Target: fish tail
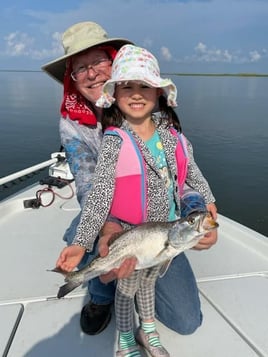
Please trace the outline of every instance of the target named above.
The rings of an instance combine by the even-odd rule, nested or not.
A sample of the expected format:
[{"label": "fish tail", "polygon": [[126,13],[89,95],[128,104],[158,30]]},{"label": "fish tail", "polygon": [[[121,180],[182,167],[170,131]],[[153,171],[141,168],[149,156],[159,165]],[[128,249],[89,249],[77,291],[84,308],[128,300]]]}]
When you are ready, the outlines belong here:
[{"label": "fish tail", "polygon": [[76,288],[80,285],[81,285],[81,282],[73,282],[71,281],[60,287],[58,292],[57,297],[59,299],[70,293],[70,292]]}]

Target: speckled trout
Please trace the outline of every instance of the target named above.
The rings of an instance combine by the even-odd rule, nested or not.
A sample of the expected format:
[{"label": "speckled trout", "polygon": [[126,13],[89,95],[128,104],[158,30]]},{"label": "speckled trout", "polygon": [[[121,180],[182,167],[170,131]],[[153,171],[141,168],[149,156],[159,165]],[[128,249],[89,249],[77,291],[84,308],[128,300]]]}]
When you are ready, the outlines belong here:
[{"label": "speckled trout", "polygon": [[107,256],[103,257],[98,256],[92,260],[90,264],[80,270],[67,273],[57,268],[51,271],[62,273],[65,277],[66,284],[60,287],[57,296],[60,299],[83,283],[100,275],[107,273],[113,269],[120,267],[121,263],[128,257],[136,257],[137,261],[135,270],[139,270],[161,264],[165,271],[173,258],[182,252],[195,246],[200,239],[208,232],[217,228],[218,224],[209,213],[201,212],[195,212],[185,218],[170,222],[148,222],[134,227],[134,228],[114,234],[110,240],[109,245],[109,252]]}]

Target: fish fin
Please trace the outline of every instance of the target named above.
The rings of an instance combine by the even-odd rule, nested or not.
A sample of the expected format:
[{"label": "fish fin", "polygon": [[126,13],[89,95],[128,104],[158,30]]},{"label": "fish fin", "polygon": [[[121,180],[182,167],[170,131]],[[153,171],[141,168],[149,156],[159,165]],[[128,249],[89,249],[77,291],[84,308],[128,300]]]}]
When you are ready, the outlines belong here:
[{"label": "fish fin", "polygon": [[49,270],[48,268],[47,271],[59,273],[65,276],[66,276],[67,272],[61,269],[62,268],[54,267],[56,268]]},{"label": "fish fin", "polygon": [[159,277],[162,278],[166,273],[173,259],[170,259],[166,261],[161,267],[159,271]]},{"label": "fish fin", "polygon": [[59,298],[59,299],[70,293],[70,292],[76,288],[80,285],[81,285],[81,282],[69,282],[59,288],[58,295],[57,293],[57,298]]}]

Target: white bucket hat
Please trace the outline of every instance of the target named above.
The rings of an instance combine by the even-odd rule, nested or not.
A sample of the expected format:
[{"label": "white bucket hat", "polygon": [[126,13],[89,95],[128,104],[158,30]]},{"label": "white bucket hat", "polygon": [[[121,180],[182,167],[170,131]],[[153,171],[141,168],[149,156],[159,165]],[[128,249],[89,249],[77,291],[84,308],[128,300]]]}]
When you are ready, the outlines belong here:
[{"label": "white bucket hat", "polygon": [[115,102],[115,98],[113,97],[115,89],[115,84],[120,82],[135,81],[140,81],[152,87],[159,88],[163,88],[164,91],[167,97],[167,101],[169,106],[173,107],[177,106],[176,100],[177,96],[177,90],[175,84],[169,79],[164,79],[160,77],[160,71],[157,59],[156,59],[152,53],[143,48],[127,44],[122,47],[118,52],[113,62],[112,69],[111,79],[106,82],[103,87],[101,96],[96,103],[97,106],[105,108],[110,107]]},{"label": "white bucket hat", "polygon": [[120,38],[109,38],[105,30],[99,25],[93,22],[81,22],[72,26],[66,30],[63,34],[62,39],[62,43],[64,50],[64,55],[42,66],[42,70],[48,73],[51,77],[55,79],[61,83],[63,83],[64,76],[66,65],[66,60],[70,57],[92,47],[104,45],[105,46],[111,46],[117,50],[122,46],[128,43],[134,43],[126,39]]}]

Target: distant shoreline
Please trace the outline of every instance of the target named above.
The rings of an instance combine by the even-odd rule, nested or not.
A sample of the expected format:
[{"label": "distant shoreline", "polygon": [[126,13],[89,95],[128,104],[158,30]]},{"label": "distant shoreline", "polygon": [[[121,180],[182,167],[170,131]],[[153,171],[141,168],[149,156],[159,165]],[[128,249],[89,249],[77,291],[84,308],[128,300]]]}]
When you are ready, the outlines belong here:
[{"label": "distant shoreline", "polygon": [[13,70],[9,69],[0,69],[0,72],[44,72],[41,70],[21,70],[11,69]]},{"label": "distant shoreline", "polygon": [[167,75],[186,76],[219,76],[240,77],[268,77],[268,74],[264,74],[246,73],[160,73],[163,75]]},{"label": "distant shoreline", "polygon": [[[205,76],[222,77],[226,76],[227,77],[268,77],[268,74],[248,73],[187,73],[165,72],[161,72],[162,75],[167,75],[186,76]],[[16,70],[4,69],[0,69],[0,72],[44,72],[41,70]]]}]

